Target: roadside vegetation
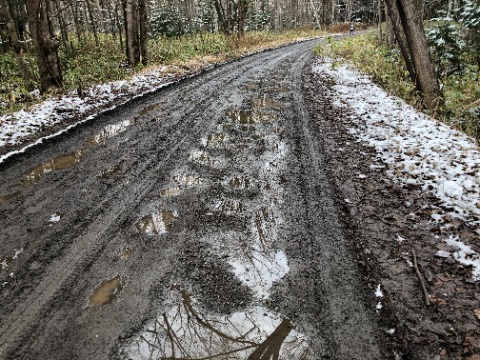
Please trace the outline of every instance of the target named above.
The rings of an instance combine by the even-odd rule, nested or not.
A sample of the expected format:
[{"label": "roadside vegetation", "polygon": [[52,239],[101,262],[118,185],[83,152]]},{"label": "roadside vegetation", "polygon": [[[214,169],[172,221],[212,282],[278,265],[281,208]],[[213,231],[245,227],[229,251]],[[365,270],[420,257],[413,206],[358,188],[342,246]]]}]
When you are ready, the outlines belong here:
[{"label": "roadside vegetation", "polygon": [[353,63],[357,69],[371,77],[373,81],[380,85],[390,93],[403,99],[416,108],[424,111],[480,140],[480,74],[476,56],[472,49],[465,47],[461,52],[457,41],[452,38],[449,45],[444,43],[442,33],[446,26],[451,27],[452,23],[438,22],[430,22],[426,28],[433,60],[436,65],[440,86],[442,90],[443,101],[434,114],[425,107],[422,95],[416,88],[406,68],[405,62],[399,49],[395,47],[391,48],[384,42],[379,40],[378,32],[374,31],[352,37],[348,37],[338,40],[329,39],[326,44],[319,44],[314,50],[317,55],[326,56],[336,59],[334,64],[346,62]]}]

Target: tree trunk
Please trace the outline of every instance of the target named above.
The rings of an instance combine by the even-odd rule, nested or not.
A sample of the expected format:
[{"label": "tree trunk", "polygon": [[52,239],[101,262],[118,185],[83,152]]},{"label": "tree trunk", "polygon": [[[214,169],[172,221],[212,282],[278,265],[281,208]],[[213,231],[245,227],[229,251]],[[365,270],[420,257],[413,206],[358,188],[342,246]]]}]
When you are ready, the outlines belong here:
[{"label": "tree trunk", "polygon": [[147,0],[139,0],[139,10],[140,40],[141,60],[143,65],[147,65],[149,56],[148,51],[148,28],[147,5]]},{"label": "tree trunk", "polygon": [[225,10],[221,2],[221,0],[214,0],[214,7],[216,11],[218,20],[224,33],[227,35],[231,35],[230,28],[227,21],[226,17]]},{"label": "tree trunk", "polygon": [[418,12],[418,8],[413,0],[397,0],[400,18],[406,37],[417,79],[419,90],[423,93],[427,107],[434,113],[441,103],[442,98],[437,79],[434,66],[432,62],[423,25],[422,19]]},{"label": "tree trunk", "polygon": [[126,54],[129,65],[134,67],[139,64],[140,60],[140,55],[138,29],[138,25],[137,8],[135,0],[123,0],[124,13],[125,21],[126,45]]},{"label": "tree trunk", "polygon": [[406,40],[405,35],[400,18],[397,4],[397,0],[386,0],[386,3],[391,24],[398,44],[404,60],[411,79],[415,86],[418,86],[417,79],[409,48]]},{"label": "tree trunk", "polygon": [[31,81],[30,76],[26,68],[23,55],[24,49],[22,44],[19,39],[17,28],[13,19],[11,16],[9,6],[6,0],[0,0],[0,13],[5,19],[9,34],[11,39],[16,61],[21,75],[24,81],[24,85],[26,89],[30,91],[33,90],[33,85]]},{"label": "tree trunk", "polygon": [[87,9],[92,29],[94,36],[96,47],[99,47],[100,45],[98,34],[98,31],[95,18],[94,17],[92,6],[90,2],[90,0],[86,0]]},{"label": "tree trunk", "polygon": [[238,0],[237,9],[236,8],[237,29],[237,37],[240,38],[244,36],[245,20],[247,15],[248,7],[247,0]]},{"label": "tree trunk", "polygon": [[37,56],[37,61],[40,75],[41,87],[41,91],[45,92],[52,88],[61,88],[63,81],[62,73],[58,53],[59,42],[54,36],[52,32],[51,24],[48,12],[49,7],[48,0],[27,0],[27,9],[28,17],[32,39],[34,44]]}]

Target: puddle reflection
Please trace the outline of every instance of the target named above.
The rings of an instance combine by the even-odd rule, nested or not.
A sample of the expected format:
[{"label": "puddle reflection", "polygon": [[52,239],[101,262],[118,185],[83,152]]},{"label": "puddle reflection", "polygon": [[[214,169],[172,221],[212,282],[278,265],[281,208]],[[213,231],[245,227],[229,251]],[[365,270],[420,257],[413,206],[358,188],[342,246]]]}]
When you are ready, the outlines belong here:
[{"label": "puddle reflection", "polygon": [[273,98],[269,97],[265,94],[262,97],[251,100],[251,103],[253,107],[258,108],[279,109],[282,107],[282,104],[274,100]]},{"label": "puddle reflection", "polygon": [[227,140],[227,137],[225,133],[215,133],[208,135],[208,137],[202,139],[202,143],[205,147],[210,148],[218,148],[224,146]]},{"label": "puddle reflection", "polygon": [[163,234],[169,232],[173,229],[173,224],[177,216],[176,212],[172,212],[164,210],[151,214],[145,216],[135,225],[138,232],[144,235],[150,236]]},{"label": "puddle reflection", "polygon": [[117,299],[119,294],[123,289],[123,282],[119,274],[112,279],[104,281],[97,287],[89,298],[88,305],[89,307],[98,306],[109,304],[113,302]]},{"label": "puddle reflection", "polygon": [[214,205],[214,209],[218,212],[225,215],[232,215],[242,213],[246,210],[243,203],[241,201],[234,199],[227,199],[225,200],[221,200],[217,201]]},{"label": "puddle reflection", "polygon": [[209,156],[205,152],[201,151],[194,151],[190,156],[190,160],[195,163],[202,165],[215,166],[221,165],[223,161],[221,159]]},{"label": "puddle reflection", "polygon": [[193,173],[181,173],[183,174],[178,174],[172,177],[172,181],[177,184],[181,186],[184,186],[189,187],[203,184],[206,181],[198,175]]},{"label": "puddle reflection", "polygon": [[223,360],[227,359],[238,360],[271,360],[311,360],[311,354],[306,337],[296,331],[294,326],[290,321],[272,313],[265,307],[257,306],[245,311],[239,311],[227,316],[211,314],[204,311],[201,304],[187,292],[175,286],[171,291],[165,304],[166,310],[153,321],[130,343],[121,352],[130,359],[208,359]]},{"label": "puddle reflection", "polygon": [[138,119],[131,120],[126,120],[119,123],[105,126],[102,131],[93,137],[88,140],[87,142],[93,145],[105,144],[108,139],[117,135],[127,130],[128,127],[138,123]]},{"label": "puddle reflection", "polygon": [[235,123],[240,124],[262,124],[269,123],[274,121],[278,118],[275,114],[267,112],[258,111],[258,109],[251,110],[247,110],[231,109],[227,114],[230,120]]},{"label": "puddle reflection", "polygon": [[83,154],[83,150],[78,150],[74,153],[58,157],[46,163],[40,165],[34,168],[27,174],[23,180],[21,180],[21,184],[25,187],[32,185],[38,182],[44,175],[53,171],[64,170],[69,168],[76,164],[80,159]]},{"label": "puddle reflection", "polygon": [[250,187],[252,183],[252,180],[248,177],[241,176],[237,176],[232,178],[227,181],[230,188],[236,190],[242,190],[246,189]]},{"label": "puddle reflection", "polygon": [[149,113],[162,107],[165,104],[162,102],[157,103],[151,104],[142,109],[139,113],[139,116],[143,116]]}]

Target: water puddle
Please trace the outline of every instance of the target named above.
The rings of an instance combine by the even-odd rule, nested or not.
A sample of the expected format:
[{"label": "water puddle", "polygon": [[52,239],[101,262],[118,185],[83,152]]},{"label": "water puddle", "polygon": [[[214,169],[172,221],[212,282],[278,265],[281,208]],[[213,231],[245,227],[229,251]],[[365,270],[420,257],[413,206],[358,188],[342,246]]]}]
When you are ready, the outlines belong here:
[{"label": "water puddle", "polygon": [[142,109],[139,113],[139,116],[143,116],[149,113],[162,107],[165,104],[162,102],[157,103],[151,104]]},{"label": "water puddle", "polygon": [[170,197],[179,195],[184,192],[183,191],[179,186],[174,186],[172,187],[166,188],[160,191],[161,196]]},{"label": "water puddle", "polygon": [[214,209],[222,214],[227,215],[233,215],[237,214],[242,213],[246,210],[243,203],[241,201],[232,199],[229,199],[225,200],[221,200],[215,203],[214,205]]},{"label": "water puddle", "polygon": [[278,86],[274,86],[268,87],[264,91],[277,93],[287,92],[291,91],[291,88],[285,85],[276,85]]},{"label": "water puddle", "polygon": [[280,281],[289,271],[288,259],[285,253],[280,250],[277,251],[271,250],[263,243],[254,239],[240,237],[236,239],[238,248],[236,249],[230,248],[227,261],[231,266],[234,274],[243,284],[251,289],[257,299],[267,299],[270,295],[270,290],[275,282]]},{"label": "water puddle", "polygon": [[216,166],[221,165],[223,161],[221,159],[209,156],[205,152],[201,151],[194,151],[190,156],[190,160],[195,163],[206,166]]},{"label": "water puddle", "polygon": [[5,195],[0,196],[0,205],[11,200],[12,199],[20,195],[21,194],[21,190],[20,192],[19,190],[12,193]]},{"label": "water puddle", "polygon": [[117,299],[119,294],[123,289],[123,282],[119,274],[112,279],[104,281],[97,287],[89,298],[88,307],[99,306],[109,304],[113,302]]},{"label": "water puddle", "polygon": [[27,174],[23,180],[21,180],[21,184],[25,187],[35,184],[45,175],[53,171],[63,170],[67,169],[71,167],[80,161],[80,159],[83,154],[83,150],[78,150],[74,153],[70,154],[61,156],[54,159],[50,161],[40,165],[34,168]]},{"label": "water puddle", "polygon": [[103,171],[95,177],[98,178],[96,179],[103,180],[108,179],[113,177],[117,175],[122,172],[123,166],[123,165],[125,161],[123,161],[119,163],[110,168]]},{"label": "water puddle", "polygon": [[251,100],[251,103],[254,108],[264,108],[273,109],[277,110],[282,108],[282,104],[281,103],[274,100],[273,98],[269,97],[265,94],[264,95],[259,98],[258,98]]},{"label": "water puddle", "polygon": [[226,134],[224,133],[215,133],[208,135],[208,137],[202,139],[202,143],[204,147],[211,148],[219,148],[223,146],[227,140]]},{"label": "water puddle", "polygon": [[245,311],[241,311],[228,315],[211,314],[205,311],[201,303],[187,292],[176,286],[171,289],[165,304],[165,311],[147,325],[139,335],[121,350],[121,355],[131,359],[172,359],[255,360],[312,360],[313,356],[309,348],[307,336],[297,332],[292,322],[273,313],[263,306],[255,306]]},{"label": "water puddle", "polygon": [[149,214],[140,219],[135,226],[138,232],[144,235],[150,236],[163,234],[169,232],[173,229],[173,224],[178,215],[174,212],[163,210],[162,211]]},{"label": "water puddle", "polygon": [[125,261],[127,261],[132,255],[133,257],[134,251],[132,249],[128,248],[127,248],[123,250],[122,251],[120,254],[120,258]]},{"label": "water puddle", "polygon": [[190,187],[203,184],[206,181],[198,175],[197,174],[189,173],[181,173],[183,174],[178,174],[172,177],[172,181],[180,186],[189,187]]},{"label": "water puddle", "polygon": [[50,223],[50,227],[51,226],[54,224],[59,222],[64,218],[65,214],[63,213],[55,213],[51,215],[48,222]]},{"label": "water puddle", "polygon": [[259,109],[250,110],[246,110],[232,109],[227,112],[228,117],[233,123],[240,124],[261,124],[270,123],[276,120],[277,118],[276,114],[262,111],[257,110]]},{"label": "water puddle", "polygon": [[139,121],[136,117],[132,120],[125,120],[119,123],[105,126],[98,134],[91,138],[87,140],[88,144],[97,145],[105,144],[108,139],[113,137],[127,130],[127,128],[138,123]]},{"label": "water puddle", "polygon": [[232,178],[227,181],[228,185],[231,189],[238,190],[243,190],[248,188],[252,185],[252,181],[250,178],[242,176],[238,176]]},{"label": "water puddle", "polygon": [[255,216],[255,228],[258,234],[262,247],[266,246],[268,238],[268,233],[270,229],[274,223],[274,219],[273,215],[267,207],[263,207],[256,211]]},{"label": "water puddle", "polygon": [[182,194],[186,188],[197,186],[203,184],[205,180],[198,175],[191,173],[183,173],[175,175],[171,179],[171,184],[169,184],[163,189],[160,192],[161,195],[167,197],[176,196]]}]

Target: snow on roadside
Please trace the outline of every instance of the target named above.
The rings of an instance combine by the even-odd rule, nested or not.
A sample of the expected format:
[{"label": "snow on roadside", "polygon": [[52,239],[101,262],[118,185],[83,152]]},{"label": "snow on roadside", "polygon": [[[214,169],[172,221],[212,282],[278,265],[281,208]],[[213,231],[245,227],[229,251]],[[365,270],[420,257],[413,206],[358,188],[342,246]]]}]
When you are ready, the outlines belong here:
[{"label": "snow on roadside", "polygon": [[108,83],[98,85],[86,90],[83,97],[79,96],[76,91],[71,91],[55,99],[46,100],[39,104],[32,107],[29,111],[21,110],[11,114],[0,116],[0,147],[7,146],[17,145],[23,142],[27,138],[32,136],[48,127],[69,119],[85,117],[85,115],[99,110],[112,103],[119,98],[128,98],[156,88],[168,82],[173,77],[166,72],[167,67],[162,67],[143,74],[137,74],[128,80],[115,81]]},{"label": "snow on roadside", "polygon": [[[398,183],[407,187],[420,189],[440,200],[442,207],[450,217],[463,219],[480,234],[480,150],[473,139],[417,111],[402,100],[388,94],[366,77],[344,65],[334,67],[332,60],[327,58],[320,61],[312,67],[316,73],[325,74],[335,80],[331,92],[335,105],[346,109],[352,124],[350,131],[358,140],[376,149],[378,156],[375,166],[386,167],[386,173]],[[462,243],[457,237],[454,244],[452,239],[443,239],[447,244],[463,251],[454,253],[453,257],[458,261],[466,264],[468,255],[475,253],[469,246]],[[480,262],[474,264],[470,261],[469,265],[473,265],[473,279],[480,279]]]}]

